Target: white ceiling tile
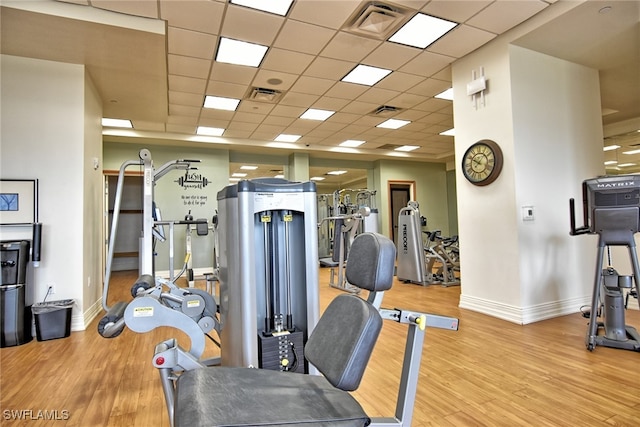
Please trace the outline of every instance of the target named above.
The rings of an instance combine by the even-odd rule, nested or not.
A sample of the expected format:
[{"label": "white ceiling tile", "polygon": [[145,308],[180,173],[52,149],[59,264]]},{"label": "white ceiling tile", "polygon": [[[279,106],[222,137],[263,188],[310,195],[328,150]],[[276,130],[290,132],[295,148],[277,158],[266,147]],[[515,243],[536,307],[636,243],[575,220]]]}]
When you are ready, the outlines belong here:
[{"label": "white ceiling tile", "polygon": [[233,83],[229,83],[217,81],[209,81],[209,83],[206,92],[207,95],[211,95],[231,98],[240,99],[244,97],[247,91],[247,86]]},{"label": "white ceiling tile", "polygon": [[409,93],[428,97],[432,97],[442,92],[451,87],[451,83],[446,81],[440,80],[433,78],[429,78],[408,90],[406,91]]},{"label": "white ceiling tile", "polygon": [[[289,14],[290,18],[300,21],[311,23],[335,29],[341,28],[345,22],[360,5],[362,1],[358,0],[325,1],[319,0],[305,0],[296,2]],[[318,13],[320,9],[323,13]]]},{"label": "white ceiling tile", "polygon": [[272,70],[285,72],[289,73],[300,74],[305,70],[314,59],[313,55],[296,52],[275,48],[270,48],[262,64],[262,68]]},{"label": "white ceiling tile", "polygon": [[230,121],[233,117],[235,113],[234,111],[222,110],[206,108],[202,108],[200,115],[201,118],[206,118],[222,120]]},{"label": "white ceiling tile", "polygon": [[363,102],[374,103],[380,105],[386,104],[390,100],[400,94],[396,91],[385,89],[381,89],[376,87],[372,87],[355,99],[358,101]]},{"label": "white ceiling tile", "polygon": [[316,101],[312,106],[314,108],[334,111],[338,111],[350,102],[349,100],[342,98],[336,98],[325,96]]},{"label": "white ceiling tile", "polygon": [[168,69],[170,74],[206,79],[208,76],[211,65],[211,60],[197,58],[184,56],[169,54],[168,57]]},{"label": "white ceiling tile", "polygon": [[[318,127],[312,130],[305,135],[305,138],[310,137],[314,137],[318,138],[323,139],[327,138],[335,134],[335,131],[325,129],[321,129],[319,125]],[[307,142],[308,140],[306,139],[302,142]]]},{"label": "white ceiling tile", "polygon": [[311,64],[303,75],[328,79],[339,80],[346,76],[358,63],[328,58],[318,57]]},{"label": "white ceiling tile", "polygon": [[384,117],[373,115],[365,115],[361,117],[353,124],[364,126],[368,128],[369,129],[374,128],[374,127],[388,119],[388,117]]},{"label": "white ceiling tile", "polygon": [[92,0],[91,4],[94,7],[121,13],[157,19],[159,16],[157,2],[153,1],[131,1],[109,0]]},{"label": "white ceiling tile", "polygon": [[202,79],[198,79],[190,77],[170,75],[168,77],[170,91],[183,92],[193,93],[200,94],[204,94],[206,86],[206,80]]},{"label": "white ceiling tile", "polygon": [[263,134],[267,134],[274,135],[274,137],[284,132],[285,127],[283,126],[274,125],[266,124],[263,123],[258,126],[255,131]]},{"label": "white ceiling tile", "polygon": [[338,111],[327,120],[329,120],[333,122],[337,122],[347,124],[352,123],[360,117],[360,115],[358,114],[348,113],[340,111]]},{"label": "white ceiling tile", "polygon": [[322,51],[319,56],[358,62],[368,55],[382,43],[382,42],[358,36],[341,31],[337,33]]},{"label": "white ceiling tile", "polygon": [[212,80],[247,85],[249,85],[257,72],[257,68],[224,63],[214,62],[211,71],[210,79]]},{"label": "white ceiling tile", "polygon": [[229,121],[218,119],[211,118],[201,117],[198,124],[199,126],[210,127],[220,128],[225,129],[229,125]]},{"label": "white ceiling tile", "polygon": [[168,123],[166,127],[167,131],[167,132],[174,133],[195,134],[196,129],[196,125],[188,125],[176,124]]},{"label": "white ceiling tile", "polygon": [[325,46],[335,33],[335,31],[319,26],[296,21],[289,19],[285,23],[273,46],[294,51],[312,54],[318,54]]},{"label": "white ceiling tile", "polygon": [[329,90],[325,94],[325,96],[346,99],[350,100],[356,98],[365,92],[370,87],[366,86],[352,83],[338,82]]},{"label": "white ceiling tile", "polygon": [[445,107],[447,103],[450,103],[450,101],[443,100],[435,98],[431,98],[424,102],[415,106],[414,108],[421,111],[431,112],[435,112]]},{"label": "white ceiling tile", "polygon": [[[224,4],[208,1],[189,1],[189,2],[170,0],[160,0],[160,15],[162,19],[167,20],[169,26],[176,27],[211,34],[220,34],[220,28],[224,11]],[[152,2],[143,2],[146,3],[154,3]]]},{"label": "white ceiling tile", "polygon": [[277,135],[277,134],[270,133],[258,132],[256,131],[251,134],[251,139],[255,140],[268,141],[273,141]]},{"label": "white ceiling tile", "polygon": [[376,87],[385,89],[389,89],[401,92],[405,91],[420,83],[425,78],[414,74],[410,74],[396,71],[388,75],[383,80],[376,84]]},{"label": "white ceiling tile", "polygon": [[427,14],[459,23],[463,23],[493,2],[495,0],[458,0],[454,1],[446,0],[432,0],[421,10]]},{"label": "white ceiling tile", "polygon": [[422,52],[422,50],[414,47],[405,46],[397,43],[388,42],[384,42],[361,62],[364,64],[379,67],[387,69],[396,70],[414,58]]},{"label": "white ceiling tile", "polygon": [[165,132],[165,122],[151,122],[135,120],[136,121],[132,121],[134,129],[142,131],[154,131]]},{"label": "white ceiling tile", "polygon": [[296,92],[303,93],[321,95],[325,93],[335,82],[331,80],[314,77],[306,76],[300,76],[291,88],[291,90]]},{"label": "white ceiling tile", "polygon": [[279,116],[287,117],[296,118],[303,114],[306,109],[305,108],[289,106],[277,105],[272,111],[272,115]]},{"label": "white ceiling tile", "polygon": [[423,7],[427,2],[428,4],[428,0],[395,0],[392,2],[402,6],[416,10],[418,10]]},{"label": "white ceiling tile", "polygon": [[298,76],[295,74],[285,73],[276,71],[260,69],[256,74],[252,83],[256,87],[260,87],[274,89],[281,91],[287,91],[293,84]]},{"label": "white ceiling tile", "polygon": [[319,97],[317,95],[313,95],[303,94],[291,91],[285,94],[280,102],[283,105],[302,107],[307,108],[311,107],[314,103]]},{"label": "white ceiling tile", "polygon": [[255,43],[267,46],[272,43],[285,20],[285,18],[274,14],[268,13],[245,7],[229,4],[227,8],[224,22],[222,27],[221,34],[226,37],[238,40]]},{"label": "white ceiling tile", "polygon": [[173,116],[197,117],[200,112],[200,107],[188,106],[173,104],[169,104],[169,114]]},{"label": "white ceiling tile", "polygon": [[172,54],[208,59],[213,58],[217,37],[213,35],[183,29],[174,27],[169,27],[167,36],[168,40],[168,52]]},{"label": "white ceiling tile", "polygon": [[178,92],[170,90],[169,93],[169,100],[170,104],[175,104],[180,105],[202,107],[203,101],[204,98],[202,94],[196,93]]},{"label": "white ceiling tile", "polygon": [[[365,126],[354,123],[352,123],[344,128],[343,131],[345,134],[349,134],[354,136],[363,134],[366,131],[370,129],[370,127],[369,126]],[[350,138],[353,139],[363,139],[367,140],[364,138]],[[360,117],[359,115],[358,120]]]},{"label": "white ceiling tile", "polygon": [[169,124],[178,125],[184,125],[195,126],[197,123],[197,117],[189,116],[171,115],[171,113],[168,117],[167,121]]},{"label": "white ceiling tile", "polygon": [[[438,113],[432,113],[427,115],[420,119],[418,120],[422,123],[426,123],[434,125],[441,123],[445,120],[449,120],[449,116]],[[445,130],[447,129],[442,129]]]},{"label": "white ceiling tile", "polygon": [[452,82],[452,75],[451,66],[449,65],[438,72],[432,75],[431,77],[435,79],[446,81],[450,83]]},{"label": "white ceiling tile", "polygon": [[343,112],[357,114],[368,114],[379,106],[379,104],[373,103],[368,103],[356,101],[351,102],[341,110]]},{"label": "white ceiling tile", "polygon": [[521,23],[532,16],[536,14],[548,6],[548,3],[540,0],[521,0],[517,1],[509,0],[497,0],[467,21],[467,24],[491,32],[495,34],[499,34]]},{"label": "white ceiling tile", "polygon": [[264,114],[258,114],[246,112],[236,112],[233,119],[242,122],[256,123],[260,123],[264,120],[265,116]]},{"label": "white ceiling tile", "polygon": [[251,137],[252,131],[251,131],[232,129],[227,128],[224,133],[224,137],[230,138],[247,139]]},{"label": "white ceiling tile", "polygon": [[339,131],[345,127],[346,127],[346,123],[333,122],[329,120],[323,122],[319,125],[317,129],[327,131],[335,132]]},{"label": "white ceiling tile", "polygon": [[403,109],[413,108],[416,105],[426,101],[427,97],[414,94],[407,93],[403,93],[393,98],[389,101],[389,105]]},{"label": "white ceiling tile", "polygon": [[295,119],[294,117],[290,117],[278,116],[272,114],[265,118],[266,119],[262,122],[265,124],[280,125],[286,127],[290,125]]},{"label": "white ceiling tile", "polygon": [[428,51],[458,58],[462,57],[488,42],[496,36],[495,34],[466,25],[461,25],[448,33],[447,37],[443,37],[428,47]]},{"label": "white ceiling tile", "polygon": [[258,123],[242,122],[237,121],[233,121],[229,124],[228,129],[230,130],[234,130],[251,132],[255,131],[255,130],[259,125]]},{"label": "white ceiling tile", "polygon": [[251,112],[261,114],[266,114],[270,113],[275,106],[276,105],[271,103],[265,102],[261,102],[249,100],[242,100],[240,104],[237,109],[237,111]]},{"label": "white ceiling tile", "polygon": [[399,69],[399,71],[418,75],[428,77],[438,72],[454,61],[456,57],[441,55],[436,53],[425,51],[420,54],[408,63]]}]

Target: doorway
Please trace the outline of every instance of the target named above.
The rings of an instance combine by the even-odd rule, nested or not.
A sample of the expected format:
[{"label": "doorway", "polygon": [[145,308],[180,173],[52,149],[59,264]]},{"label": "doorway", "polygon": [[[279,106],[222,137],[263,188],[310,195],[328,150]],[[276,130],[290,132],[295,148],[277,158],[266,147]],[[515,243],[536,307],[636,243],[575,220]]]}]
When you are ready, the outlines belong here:
[{"label": "doorway", "polygon": [[389,195],[389,202],[390,204],[389,211],[391,215],[390,219],[391,227],[390,227],[393,240],[397,247],[396,237],[398,233],[398,217],[401,209],[407,206],[408,202],[415,199],[415,181],[388,181]]}]

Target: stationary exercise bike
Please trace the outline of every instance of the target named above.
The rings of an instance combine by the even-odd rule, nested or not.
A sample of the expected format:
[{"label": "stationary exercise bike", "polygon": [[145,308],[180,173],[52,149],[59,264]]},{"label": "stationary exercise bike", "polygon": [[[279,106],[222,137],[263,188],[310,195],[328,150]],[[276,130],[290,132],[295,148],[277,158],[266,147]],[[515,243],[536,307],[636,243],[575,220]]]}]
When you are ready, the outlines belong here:
[{"label": "stationary exercise bike", "polygon": [[[597,345],[640,352],[640,335],[635,328],[625,324],[625,312],[629,297],[633,296],[637,299],[640,270],[634,236],[640,229],[640,176],[628,175],[624,176],[608,176],[585,180],[583,184],[583,208],[584,226],[575,228],[575,199],[570,199],[570,235],[598,234],[598,250],[592,302],[589,314],[590,320],[585,341],[587,349],[593,351]],[[634,276],[622,276],[611,266],[611,258],[609,250],[611,246],[624,246],[628,248]],[[605,248],[608,254],[607,267],[603,268]],[[598,316],[604,320],[598,321]]]}]

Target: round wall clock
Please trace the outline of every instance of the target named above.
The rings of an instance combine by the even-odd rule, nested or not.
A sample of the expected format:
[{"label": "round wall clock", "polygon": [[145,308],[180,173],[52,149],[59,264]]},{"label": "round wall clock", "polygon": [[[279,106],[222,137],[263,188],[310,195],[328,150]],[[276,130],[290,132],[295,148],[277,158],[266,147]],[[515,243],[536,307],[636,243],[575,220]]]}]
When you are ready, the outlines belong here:
[{"label": "round wall clock", "polygon": [[462,171],[466,179],[473,184],[479,186],[485,186],[495,181],[499,175],[501,171],[503,163],[503,155],[501,150],[497,143],[491,140],[484,139],[472,144],[466,151],[462,160]]}]

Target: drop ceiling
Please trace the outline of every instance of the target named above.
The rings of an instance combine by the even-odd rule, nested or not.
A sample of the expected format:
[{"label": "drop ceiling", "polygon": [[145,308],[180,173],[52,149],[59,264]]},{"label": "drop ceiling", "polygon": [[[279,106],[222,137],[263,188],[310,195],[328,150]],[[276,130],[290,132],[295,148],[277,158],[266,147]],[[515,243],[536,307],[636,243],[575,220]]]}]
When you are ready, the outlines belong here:
[{"label": "drop ceiling", "polygon": [[[302,151],[321,158],[372,160],[388,158],[440,162],[453,161],[453,137],[439,134],[454,127],[452,102],[434,97],[451,86],[451,63],[536,15],[568,4],[563,0],[496,0],[452,1],[438,0],[352,1],[296,0],[284,17],[217,0],[180,1],[172,0],[75,0],[67,2],[44,0],[36,2],[3,1],[1,11],[1,53],[85,65],[103,99],[104,117],[131,119],[134,131],[106,130],[105,141],[146,141],[170,145],[211,143],[213,147],[260,153],[284,153]],[[638,1],[593,1],[572,2],[565,12],[516,42],[521,46],[600,69],[603,110],[614,113],[602,117],[607,126],[640,118],[640,14]],[[405,12],[405,19],[418,12],[454,21],[460,25],[423,50],[368,36],[352,29],[352,25],[371,4]],[[219,63],[214,58],[221,36],[269,46],[266,57],[257,68]],[[372,87],[339,81],[359,63],[393,70],[388,76]],[[205,94],[242,99],[236,112],[203,108]],[[336,111],[327,121],[299,119],[308,107]],[[281,133],[302,135],[296,144],[287,148],[272,148],[273,139]],[[197,126],[225,128],[223,137],[202,138],[195,135]],[[389,117],[412,122],[396,131],[375,127]],[[365,144],[347,153],[337,145],[348,139],[365,140]],[[398,153],[388,148],[399,145],[415,145],[421,147],[411,153]],[[640,144],[635,134],[624,128],[624,144]],[[256,88],[277,93],[275,97],[256,92]],[[600,12],[603,7],[612,7],[605,13]]]}]

